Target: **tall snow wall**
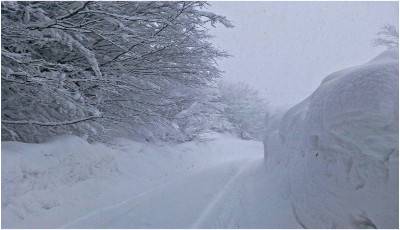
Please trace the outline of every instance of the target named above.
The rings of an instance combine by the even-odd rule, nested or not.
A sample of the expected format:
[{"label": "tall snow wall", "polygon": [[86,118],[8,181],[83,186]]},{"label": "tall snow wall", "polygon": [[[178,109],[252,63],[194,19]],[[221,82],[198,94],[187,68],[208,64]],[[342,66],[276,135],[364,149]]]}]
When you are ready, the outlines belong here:
[{"label": "tall snow wall", "polygon": [[285,195],[291,200],[293,213],[298,221],[305,228],[398,228],[398,196],[399,167],[398,127],[399,107],[398,50],[390,49],[365,64],[338,71],[326,77],[316,91],[302,102],[290,109],[283,118],[277,131],[267,135],[264,144],[267,165],[270,169],[283,171],[281,180],[286,180]]}]

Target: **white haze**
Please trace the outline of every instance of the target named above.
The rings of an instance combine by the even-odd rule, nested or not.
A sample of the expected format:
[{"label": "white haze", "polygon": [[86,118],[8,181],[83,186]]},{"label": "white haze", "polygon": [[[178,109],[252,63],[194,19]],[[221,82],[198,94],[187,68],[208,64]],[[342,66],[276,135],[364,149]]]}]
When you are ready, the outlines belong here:
[{"label": "white haze", "polygon": [[372,42],[377,32],[385,24],[391,24],[398,27],[398,2],[293,2],[289,4],[285,2],[211,2],[210,10],[228,17],[236,25],[233,29],[218,27],[212,31],[216,45],[229,52],[233,57],[219,61],[220,68],[225,71],[225,78],[230,81],[243,81],[258,89],[263,96],[269,101],[272,106],[289,106],[298,103],[315,90],[326,75],[342,68],[363,63],[383,51],[382,47],[372,47]]}]

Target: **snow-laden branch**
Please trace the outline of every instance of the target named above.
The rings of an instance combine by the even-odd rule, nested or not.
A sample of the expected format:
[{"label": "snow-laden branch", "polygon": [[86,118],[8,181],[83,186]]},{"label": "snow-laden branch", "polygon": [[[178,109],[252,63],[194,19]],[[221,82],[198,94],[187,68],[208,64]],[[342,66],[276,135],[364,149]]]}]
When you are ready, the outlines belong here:
[{"label": "snow-laden branch", "polygon": [[147,42],[148,39],[153,38],[160,34],[170,26],[174,24],[172,23],[192,4],[186,5],[186,3],[184,1],[182,7],[172,20],[167,22],[166,24],[164,21],[164,26],[163,26],[154,33],[148,38],[137,43],[131,46],[129,49],[122,52],[110,60],[100,65],[100,66],[104,66],[109,64],[119,59],[119,58],[127,53],[131,52],[134,48]]},{"label": "snow-laden branch", "polygon": [[131,16],[119,14],[116,14],[98,10],[86,10],[88,11],[83,11],[78,14],[100,14],[108,16],[115,18],[120,19],[131,21],[143,21],[150,22],[165,23],[169,23],[168,21],[160,19],[152,19],[147,17]]},{"label": "snow-laden branch", "polygon": [[[182,138],[179,133],[186,127],[183,135],[192,135],[194,130],[199,130],[198,126],[207,127],[212,123],[218,123],[218,118],[212,115],[220,105],[211,105],[208,98],[218,98],[218,93],[208,88],[220,75],[215,60],[227,55],[215,48],[209,40],[210,36],[205,28],[210,22],[223,24],[224,17],[203,12],[205,3],[199,2],[152,2],[148,3],[116,2],[59,2],[52,4],[45,2],[16,3],[2,3],[2,20],[6,26],[2,28],[2,54],[3,60],[2,93],[7,96],[2,97],[3,108],[2,113],[4,130],[3,134],[4,139],[34,142],[41,141],[53,135],[65,132],[84,133],[96,139],[108,136],[108,132],[129,133],[137,130],[146,129],[156,137],[169,139]],[[197,102],[199,108],[186,116],[175,116]],[[103,111],[102,115],[86,117],[87,111]],[[17,134],[16,139],[12,132],[5,130],[7,128]]]},{"label": "snow-laden branch", "polygon": [[[62,43],[71,47],[75,47],[86,59],[90,65],[97,78],[102,78],[102,73],[99,67],[99,64],[96,58],[94,51],[86,47],[72,35],[68,33],[61,30],[56,30],[61,28],[56,26],[60,26],[57,19],[55,20],[49,17],[42,12],[37,10],[36,15],[42,20],[44,25],[29,26],[26,28],[33,30],[37,30],[50,29],[50,31],[47,35],[52,37]],[[64,19],[73,15],[74,15],[86,7],[89,2],[86,2],[83,6],[77,9],[69,15],[63,16]]]},{"label": "snow-laden branch", "polygon": [[64,16],[58,17],[57,20],[63,20],[71,17],[75,15],[81,11],[86,8],[87,5],[91,3],[90,1],[86,1],[88,2],[84,2],[82,5],[82,6],[79,7],[72,12]]},{"label": "snow-laden branch", "polygon": [[91,116],[87,117],[73,120],[58,122],[44,122],[28,120],[10,121],[12,120],[2,120],[1,122],[5,124],[25,125],[30,125],[49,126],[59,126],[70,125],[86,121],[102,118],[102,116]]}]

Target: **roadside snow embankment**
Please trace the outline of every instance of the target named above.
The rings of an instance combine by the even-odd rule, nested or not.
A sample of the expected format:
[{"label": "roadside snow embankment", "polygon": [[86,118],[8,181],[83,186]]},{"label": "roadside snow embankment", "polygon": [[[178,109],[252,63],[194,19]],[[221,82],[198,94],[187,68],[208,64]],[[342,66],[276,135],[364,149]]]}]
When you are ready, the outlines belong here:
[{"label": "roadside snow embankment", "polygon": [[[49,228],[65,227],[81,218],[134,197],[175,180],[209,167],[213,167],[219,164],[239,160],[244,156],[243,152],[259,152],[259,144],[252,141],[244,141],[233,137],[222,135],[210,135],[203,141],[194,141],[181,144],[158,144],[142,143],[121,139],[115,140],[113,145],[91,144],[80,138],[72,136],[60,137],[47,143],[37,144],[28,144],[17,142],[2,142],[2,228]],[[256,147],[258,151],[250,151]]]},{"label": "roadside snow embankment", "polygon": [[398,50],[388,50],[368,63],[333,73],[324,79],[318,89],[308,98],[288,111],[282,120],[279,130],[269,135],[265,142],[265,151],[268,165],[275,170],[283,171],[282,179],[287,181],[285,190],[289,195],[292,202],[292,210],[299,223],[305,227],[314,228],[365,228],[369,227],[388,228],[398,228],[398,96]]},{"label": "roadside snow embankment", "polygon": [[[99,177],[105,178],[114,176],[119,173],[112,149],[105,149],[101,144],[91,145],[84,140],[77,137],[70,136],[59,138],[48,143],[38,144],[28,144],[17,142],[2,142],[2,219],[3,227],[21,227],[15,224],[32,219],[44,213],[56,210],[60,211],[69,204],[81,202],[96,193],[96,188],[91,187]],[[86,185],[87,189],[82,191],[79,197],[74,195],[74,189]]]}]

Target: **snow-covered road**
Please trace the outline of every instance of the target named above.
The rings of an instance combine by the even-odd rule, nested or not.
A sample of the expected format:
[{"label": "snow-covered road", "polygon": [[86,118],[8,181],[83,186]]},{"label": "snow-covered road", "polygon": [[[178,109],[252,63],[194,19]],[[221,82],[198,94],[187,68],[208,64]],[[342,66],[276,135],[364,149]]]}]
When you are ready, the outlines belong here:
[{"label": "snow-covered road", "polygon": [[253,157],[224,163],[163,183],[147,191],[135,195],[128,199],[108,207],[97,210],[79,218],[61,227],[64,228],[278,228],[282,227],[289,228],[301,227],[296,223],[291,211],[289,203],[279,196],[268,183],[262,157]]},{"label": "snow-covered road", "polygon": [[2,176],[8,179],[2,184],[3,198],[2,226],[16,228],[294,228],[299,227],[293,214],[288,194],[279,177],[282,171],[267,169],[264,163],[262,142],[240,140],[230,136],[219,134],[206,141],[190,142],[175,145],[155,144],[148,144],[122,140],[113,146],[106,146],[102,144],[89,144],[78,137],[64,137],[45,144],[26,144],[15,142],[3,143],[2,147],[3,161]]}]

